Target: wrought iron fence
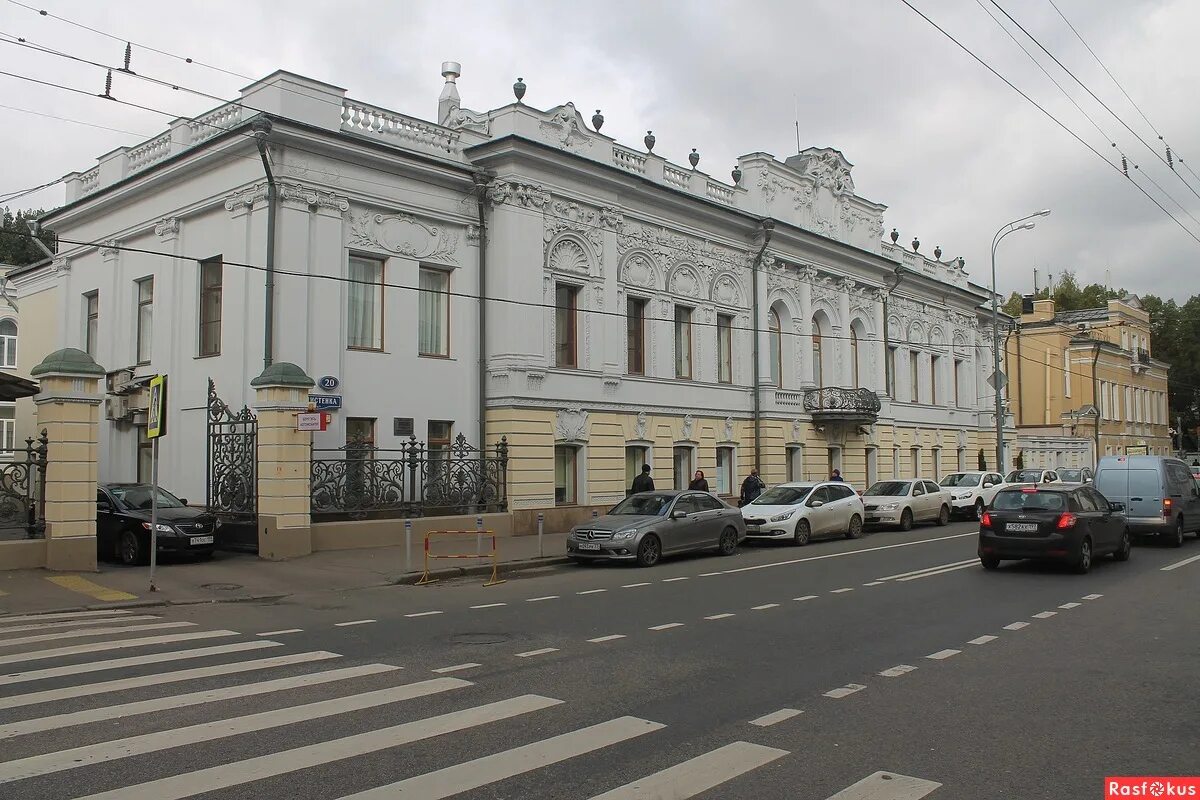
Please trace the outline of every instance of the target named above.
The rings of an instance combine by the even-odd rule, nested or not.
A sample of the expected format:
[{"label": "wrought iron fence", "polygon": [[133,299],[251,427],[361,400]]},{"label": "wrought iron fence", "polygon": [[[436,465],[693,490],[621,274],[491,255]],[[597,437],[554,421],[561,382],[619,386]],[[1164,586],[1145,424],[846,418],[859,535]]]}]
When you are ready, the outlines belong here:
[{"label": "wrought iron fence", "polygon": [[14,461],[0,465],[0,539],[43,538],[45,533],[45,489],[48,446],[47,430],[43,430],[37,439],[27,438],[25,447],[14,452]]},{"label": "wrought iron fence", "polygon": [[807,391],[804,398],[804,409],[809,412],[842,412],[850,414],[877,415],[881,409],[881,403],[877,394],[869,389],[861,388],[855,389],[832,387],[827,387]]},{"label": "wrought iron fence", "polygon": [[497,445],[480,449],[469,444],[462,433],[447,447],[430,447],[413,437],[396,449],[377,448],[370,440],[352,440],[343,447],[334,449],[313,449],[311,461],[311,508],[314,519],[353,519],[431,516],[507,511],[507,485],[508,445],[505,437]]},{"label": "wrought iron fence", "polygon": [[257,417],[246,405],[236,412],[217,395],[214,381],[208,381],[206,504],[208,510],[225,521],[255,523],[257,515]]}]

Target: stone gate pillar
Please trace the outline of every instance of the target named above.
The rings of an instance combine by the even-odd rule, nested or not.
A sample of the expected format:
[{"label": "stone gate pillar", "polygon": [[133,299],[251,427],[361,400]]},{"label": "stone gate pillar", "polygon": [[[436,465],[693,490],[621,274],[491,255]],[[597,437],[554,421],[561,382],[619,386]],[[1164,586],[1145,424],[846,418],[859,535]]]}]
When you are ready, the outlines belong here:
[{"label": "stone gate pillar", "polygon": [[308,410],[308,391],[315,383],[298,365],[284,362],[273,364],[250,383],[256,392],[258,480],[258,522],[259,556],[272,561],[307,555],[312,552],[311,522],[310,467],[312,433],[297,431],[296,414]]},{"label": "stone gate pillar", "polygon": [[87,353],[72,347],[51,353],[31,371],[31,376],[39,381],[41,391],[35,397],[37,429],[46,431],[49,443],[45,480],[46,568],[56,570],[95,571],[97,566],[96,522],[96,500],[98,473],[98,425],[101,396],[99,382],[106,373]]}]

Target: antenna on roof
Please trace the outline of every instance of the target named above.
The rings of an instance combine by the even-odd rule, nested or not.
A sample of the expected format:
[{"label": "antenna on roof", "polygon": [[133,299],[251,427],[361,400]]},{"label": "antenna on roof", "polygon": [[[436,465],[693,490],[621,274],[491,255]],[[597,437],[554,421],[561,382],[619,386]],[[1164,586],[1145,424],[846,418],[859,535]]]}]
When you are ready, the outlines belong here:
[{"label": "antenna on roof", "polygon": [[796,139],[797,155],[801,152],[799,128],[798,116],[798,97],[794,94],[794,109],[795,129]]}]

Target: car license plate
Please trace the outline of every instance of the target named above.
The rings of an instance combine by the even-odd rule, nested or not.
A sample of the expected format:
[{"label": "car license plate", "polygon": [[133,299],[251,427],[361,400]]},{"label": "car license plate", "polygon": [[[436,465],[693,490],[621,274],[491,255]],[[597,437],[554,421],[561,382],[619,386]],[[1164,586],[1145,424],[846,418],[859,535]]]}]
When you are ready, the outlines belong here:
[{"label": "car license plate", "polygon": [[746,528],[748,534],[756,534],[761,532],[760,526],[754,525],[747,525]]},{"label": "car license plate", "polygon": [[1008,523],[1006,526],[1006,532],[1023,533],[1037,532],[1039,526],[1035,523]]},{"label": "car license plate", "polygon": [[577,544],[577,548],[582,551],[599,551],[601,547],[600,543],[590,542],[581,542]]},{"label": "car license plate", "polygon": [[190,537],[190,545],[194,546],[212,544],[214,543],[214,536],[199,536],[197,537]]}]

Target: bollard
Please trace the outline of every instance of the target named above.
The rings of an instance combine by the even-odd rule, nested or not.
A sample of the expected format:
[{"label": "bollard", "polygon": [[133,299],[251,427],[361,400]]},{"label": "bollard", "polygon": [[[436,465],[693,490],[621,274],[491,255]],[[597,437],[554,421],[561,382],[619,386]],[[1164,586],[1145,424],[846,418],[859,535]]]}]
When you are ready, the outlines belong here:
[{"label": "bollard", "polygon": [[476,516],[475,520],[476,524],[477,556],[482,556],[481,546],[482,548],[483,516]]},{"label": "bollard", "polygon": [[593,520],[598,518],[599,514],[598,515],[598,511],[599,510],[593,509],[591,513],[591,517]]},{"label": "bollard", "polygon": [[411,572],[411,547],[412,525],[412,520],[406,519],[404,523],[405,539],[405,573]]},{"label": "bollard", "polygon": [[539,557],[544,557],[543,539],[544,527],[544,514],[540,512],[537,515],[537,531],[539,550]]}]

